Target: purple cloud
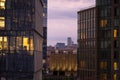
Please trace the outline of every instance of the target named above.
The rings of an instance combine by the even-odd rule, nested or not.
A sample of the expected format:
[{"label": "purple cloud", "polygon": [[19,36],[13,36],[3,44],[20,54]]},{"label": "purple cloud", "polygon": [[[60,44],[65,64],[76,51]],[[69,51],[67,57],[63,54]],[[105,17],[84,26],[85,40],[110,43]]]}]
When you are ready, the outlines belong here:
[{"label": "purple cloud", "polygon": [[67,43],[66,42],[67,37],[72,37],[73,40],[76,44],[77,42],[77,11],[78,11],[85,8],[95,4],[95,0],[48,0],[48,45],[54,45],[58,42],[63,42]]}]

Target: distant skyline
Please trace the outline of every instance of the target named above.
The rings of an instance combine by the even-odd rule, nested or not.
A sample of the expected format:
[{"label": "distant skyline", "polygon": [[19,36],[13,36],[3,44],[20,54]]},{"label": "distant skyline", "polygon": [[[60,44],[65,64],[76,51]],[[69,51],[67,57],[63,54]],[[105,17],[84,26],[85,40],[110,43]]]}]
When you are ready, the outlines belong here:
[{"label": "distant skyline", "polygon": [[90,7],[95,5],[95,0],[48,0],[48,45],[53,45],[53,46],[58,42],[62,42],[66,44],[67,44],[67,37],[71,37],[75,44],[76,42],[77,44],[77,11],[81,10],[85,8]]}]

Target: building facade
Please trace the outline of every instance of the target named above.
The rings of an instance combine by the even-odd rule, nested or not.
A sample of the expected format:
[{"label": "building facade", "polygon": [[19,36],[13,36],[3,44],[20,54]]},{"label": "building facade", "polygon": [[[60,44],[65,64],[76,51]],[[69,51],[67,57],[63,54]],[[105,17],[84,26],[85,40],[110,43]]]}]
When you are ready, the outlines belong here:
[{"label": "building facade", "polygon": [[42,0],[43,2],[43,6],[44,4],[43,9],[43,33],[44,37],[43,44],[43,59],[46,59],[47,55],[47,0]]},{"label": "building facade", "polygon": [[119,23],[120,19],[120,1],[118,0],[105,0],[107,1],[100,0],[96,0],[96,4],[97,12],[96,14],[97,18],[97,25],[95,25],[99,28],[97,29],[98,33],[97,31],[98,39],[98,48],[97,46],[98,50],[97,52],[98,56],[97,54],[98,59],[97,62],[99,66],[98,65],[98,70],[97,75],[98,73],[98,79],[96,80],[119,80],[120,78],[120,73],[119,75],[120,67],[119,69],[120,60],[120,56],[119,58],[120,52],[119,50],[120,46],[119,47],[120,41],[119,37],[120,25]]},{"label": "building facade", "polygon": [[78,14],[78,48],[79,46],[78,51],[78,76],[79,80],[97,80],[96,69],[97,71],[97,65],[95,64],[97,60],[96,59],[96,42],[97,38],[96,37],[96,17],[95,19],[96,12],[96,8],[94,7],[91,8],[79,11]]},{"label": "building facade", "polygon": [[[86,47],[85,45],[89,43],[83,40],[87,40],[85,37],[89,31],[85,31],[87,28],[88,30],[89,25],[92,25],[89,23],[82,24],[80,19],[82,19],[83,23],[84,21],[86,22],[83,17],[87,14],[83,13],[82,15],[83,15],[81,18],[80,13],[81,15],[82,11],[78,12],[78,40],[79,46],[78,53],[79,51],[78,58],[78,68],[79,76],[78,74],[79,79],[84,80],[118,80],[120,79],[120,76],[119,71],[120,71],[119,67],[120,62],[119,57],[120,53],[119,48],[120,39],[119,41],[119,35],[120,27],[119,29],[120,23],[119,25],[120,17],[120,1],[118,0],[96,0],[96,7],[95,14],[91,14],[91,16],[94,16],[96,22],[91,21],[96,24],[95,25],[95,30],[90,32],[89,34],[92,34],[94,32],[95,37],[90,39],[87,39],[90,40],[95,41],[94,45],[96,46],[92,49],[92,45],[90,48],[90,50],[91,51],[87,52],[87,55],[86,55],[86,51],[89,50],[88,45]],[[81,65],[83,65],[83,67],[86,67],[87,65],[86,60],[89,59],[86,56],[90,54],[89,53],[95,53],[90,55],[95,56],[89,60],[91,62],[89,62],[90,64],[93,63],[92,61],[94,58],[95,57],[94,68],[95,73],[94,74],[94,79],[93,79],[90,77],[87,78],[89,79],[86,79],[87,75],[89,75],[89,71],[88,73],[84,72],[86,68],[81,68]],[[81,63],[82,60],[81,59],[85,58],[86,57],[85,61]],[[88,17],[84,17],[88,20],[90,19]],[[83,29],[85,25],[87,25],[85,29]],[[86,39],[81,39],[81,37],[84,38]],[[90,29],[90,30],[94,29],[94,28]],[[93,74],[91,72],[91,74],[90,76]],[[94,51],[92,52],[91,50],[92,50]],[[83,47],[85,46],[86,48]],[[84,34],[84,30],[85,32]]]},{"label": "building facade", "polygon": [[43,2],[42,4],[41,0],[0,0],[0,80],[2,79],[3,80],[42,80],[42,51],[43,33],[42,19],[43,7]]},{"label": "building facade", "polygon": [[42,80],[51,80],[49,79],[53,80],[51,79],[58,80],[76,80],[77,72],[77,47],[73,47],[67,48],[69,47],[64,48],[60,49],[62,48],[58,48],[58,49],[54,47],[50,46],[49,46],[47,50],[48,58],[47,57],[48,62],[49,66],[48,64],[49,71],[48,75],[44,76],[44,79]]}]

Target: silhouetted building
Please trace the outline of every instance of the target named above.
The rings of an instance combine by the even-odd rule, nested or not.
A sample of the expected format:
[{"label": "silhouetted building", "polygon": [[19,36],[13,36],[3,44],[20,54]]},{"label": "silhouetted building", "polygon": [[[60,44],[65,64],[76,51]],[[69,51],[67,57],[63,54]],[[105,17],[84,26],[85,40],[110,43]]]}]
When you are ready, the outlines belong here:
[{"label": "silhouetted building", "polygon": [[0,80],[2,79],[5,80],[42,80],[42,50],[43,34],[42,17],[43,17],[42,12],[43,14],[43,2],[42,4],[41,0],[0,0]]},{"label": "silhouetted building", "polygon": [[65,48],[65,43],[57,43],[56,46],[57,49],[61,49],[60,48],[62,49]]},{"label": "silhouetted building", "polygon": [[67,40],[67,46],[72,46],[73,44],[72,38],[70,37],[68,37]]},{"label": "silhouetted building", "polygon": [[79,11],[78,14],[78,47],[79,45],[78,52],[78,76],[80,80],[97,80],[97,75],[96,68],[97,70],[96,60],[97,62],[96,57],[97,57],[96,54],[96,39],[97,41],[96,34],[96,17],[95,19],[96,12],[94,7],[91,8]]}]

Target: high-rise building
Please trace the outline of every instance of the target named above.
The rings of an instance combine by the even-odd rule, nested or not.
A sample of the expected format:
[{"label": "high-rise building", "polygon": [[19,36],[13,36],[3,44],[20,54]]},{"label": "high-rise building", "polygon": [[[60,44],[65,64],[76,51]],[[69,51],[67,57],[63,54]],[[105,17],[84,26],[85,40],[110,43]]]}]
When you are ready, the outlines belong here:
[{"label": "high-rise building", "polygon": [[[79,11],[78,14],[78,44],[79,42],[78,57],[78,76],[80,80],[115,80],[119,80],[120,78],[120,73],[119,75],[120,68],[119,70],[120,62],[119,58],[120,53],[119,48],[120,48],[119,43],[120,43],[119,38],[119,33],[120,27],[119,29],[120,23],[119,25],[120,17],[120,1],[118,0],[96,0],[96,7],[95,14],[94,14],[90,11],[89,11],[86,13],[86,10],[84,10],[85,12]],[[93,27],[93,23],[95,24],[94,28],[91,28],[89,29],[90,26]],[[87,13],[88,14],[94,17],[87,17]],[[92,38],[88,38],[87,35],[90,35],[91,37]],[[94,19],[96,20],[94,21],[92,21],[91,18]],[[93,36],[94,34],[96,36]],[[86,9],[88,10],[90,9]],[[90,48],[89,46],[90,44]],[[93,35],[92,34],[93,32]],[[95,73],[92,73],[93,72]],[[93,79],[92,78],[93,76]]]},{"label": "high-rise building", "polygon": [[78,14],[78,47],[79,45],[78,52],[78,76],[80,80],[97,80],[96,77],[97,79],[96,74],[96,70],[97,66],[95,65],[96,61],[96,33],[95,35],[96,31],[96,27],[95,22],[96,24],[95,20],[96,22],[95,16],[96,10],[95,12],[95,7],[93,7],[91,8],[79,11]]},{"label": "high-rise building", "polygon": [[43,33],[44,37],[43,44],[43,59],[46,59],[47,55],[47,0],[42,0],[43,2]]},{"label": "high-rise building", "polygon": [[72,38],[70,37],[68,37],[67,40],[67,46],[72,46],[73,44]]},{"label": "high-rise building", "polygon": [[42,19],[43,15],[43,4],[41,0],[0,0],[0,80],[2,79],[3,80],[42,80],[42,51],[43,33]]},{"label": "high-rise building", "polygon": [[97,19],[97,25],[96,25],[98,29],[97,30],[98,44],[97,49],[98,47],[97,54],[97,62],[98,68],[97,66],[98,71],[97,74],[98,79],[96,80],[119,80],[120,78],[120,73],[119,75],[120,67],[119,69],[120,63],[120,52],[119,48],[120,48],[119,44],[120,42],[119,37],[120,25],[119,23],[120,19],[119,15],[120,17],[120,1],[118,0],[96,0],[96,5],[97,11],[96,15]]}]

